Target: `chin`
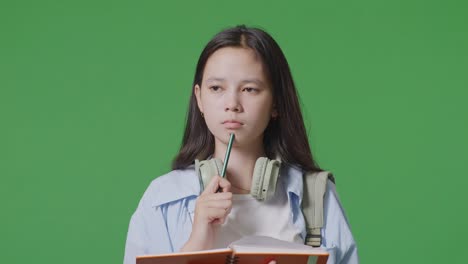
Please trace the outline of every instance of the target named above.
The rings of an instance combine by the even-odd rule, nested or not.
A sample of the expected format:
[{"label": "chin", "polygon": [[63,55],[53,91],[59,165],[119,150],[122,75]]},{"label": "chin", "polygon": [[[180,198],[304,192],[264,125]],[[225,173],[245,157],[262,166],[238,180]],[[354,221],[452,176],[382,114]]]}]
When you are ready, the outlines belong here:
[{"label": "chin", "polygon": [[212,135],[218,140],[216,141],[224,142],[222,143],[228,144],[230,136],[231,133],[235,133],[236,136],[234,142],[238,141],[239,137],[238,138],[238,133],[237,133],[234,131],[222,131],[224,132],[220,132]]}]

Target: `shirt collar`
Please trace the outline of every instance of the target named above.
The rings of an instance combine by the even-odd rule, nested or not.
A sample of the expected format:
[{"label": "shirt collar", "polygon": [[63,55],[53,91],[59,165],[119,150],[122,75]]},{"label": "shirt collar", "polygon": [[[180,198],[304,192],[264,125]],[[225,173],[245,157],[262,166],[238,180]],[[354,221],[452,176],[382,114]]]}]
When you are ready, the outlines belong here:
[{"label": "shirt collar", "polygon": [[192,165],[183,170],[175,170],[165,175],[159,177],[152,182],[151,194],[152,196],[152,206],[158,206],[172,202],[178,200],[191,196],[198,196],[200,193],[200,184],[198,179],[198,175],[195,173],[194,166]]}]

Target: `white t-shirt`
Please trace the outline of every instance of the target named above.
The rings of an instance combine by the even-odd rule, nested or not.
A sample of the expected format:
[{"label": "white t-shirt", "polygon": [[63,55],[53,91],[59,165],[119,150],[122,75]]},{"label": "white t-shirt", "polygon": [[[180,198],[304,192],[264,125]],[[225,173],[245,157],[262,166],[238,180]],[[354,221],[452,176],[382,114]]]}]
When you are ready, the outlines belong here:
[{"label": "white t-shirt", "polygon": [[293,225],[292,217],[292,211],[288,200],[287,193],[281,185],[281,181],[277,181],[278,185],[276,189],[275,194],[270,200],[261,202],[257,200],[249,194],[233,194],[233,203],[231,211],[224,224],[219,226],[217,232],[217,238],[213,248],[225,248],[231,243],[243,237],[252,235],[267,236],[291,242],[304,243],[300,235],[301,231]]}]

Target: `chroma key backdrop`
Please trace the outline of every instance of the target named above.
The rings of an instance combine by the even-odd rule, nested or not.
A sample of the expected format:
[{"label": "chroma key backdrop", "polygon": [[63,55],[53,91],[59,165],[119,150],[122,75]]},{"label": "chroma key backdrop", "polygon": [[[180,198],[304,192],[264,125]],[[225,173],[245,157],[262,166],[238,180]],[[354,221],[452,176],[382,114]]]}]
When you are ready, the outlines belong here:
[{"label": "chroma key backdrop", "polygon": [[4,1],[0,2],[0,258],[2,263],[122,263],[128,223],[145,189],[153,179],[170,171],[170,164],[180,145],[196,62],[203,47],[214,34],[225,28],[241,24],[264,28],[275,38],[285,53],[298,89],[312,150],[320,166],[335,173],[339,194],[357,243],[362,263],[464,263],[467,243],[468,127],[468,2],[455,0],[335,1],[90,1]]}]

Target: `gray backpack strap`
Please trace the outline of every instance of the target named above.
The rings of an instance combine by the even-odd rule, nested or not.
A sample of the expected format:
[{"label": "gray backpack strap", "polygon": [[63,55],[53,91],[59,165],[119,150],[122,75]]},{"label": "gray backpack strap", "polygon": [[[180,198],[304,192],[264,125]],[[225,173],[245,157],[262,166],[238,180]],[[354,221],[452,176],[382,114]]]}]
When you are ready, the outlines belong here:
[{"label": "gray backpack strap", "polygon": [[329,171],[323,171],[319,172],[312,172],[304,173],[303,180],[304,185],[302,203],[301,205],[306,224],[307,235],[304,243],[313,247],[319,247],[322,241],[321,234],[321,228],[323,227],[324,219],[323,221],[324,204],[323,200],[326,190],[327,179],[330,179],[334,184],[334,177]]},{"label": "gray backpack strap", "polygon": [[195,161],[195,170],[199,178],[200,186],[200,194],[203,192],[205,188],[211,180],[215,175],[219,175],[222,169],[222,161],[218,159],[211,159],[199,161],[197,158]]}]

